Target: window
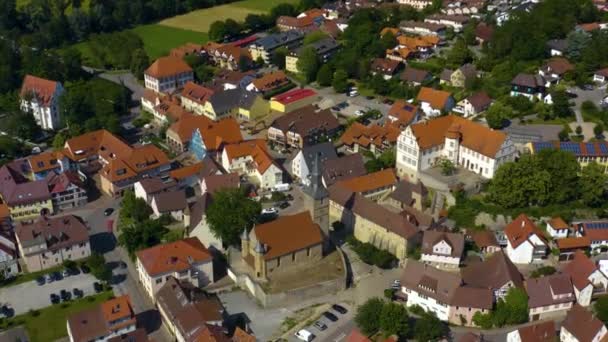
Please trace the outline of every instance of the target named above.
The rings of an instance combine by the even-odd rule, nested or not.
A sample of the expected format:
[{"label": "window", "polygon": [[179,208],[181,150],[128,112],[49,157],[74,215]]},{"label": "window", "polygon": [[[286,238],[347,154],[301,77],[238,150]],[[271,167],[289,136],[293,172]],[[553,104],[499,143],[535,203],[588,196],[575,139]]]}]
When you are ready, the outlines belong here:
[{"label": "window", "polygon": [[158,284],[162,283],[162,278],[159,278],[155,280],[155,283]]}]

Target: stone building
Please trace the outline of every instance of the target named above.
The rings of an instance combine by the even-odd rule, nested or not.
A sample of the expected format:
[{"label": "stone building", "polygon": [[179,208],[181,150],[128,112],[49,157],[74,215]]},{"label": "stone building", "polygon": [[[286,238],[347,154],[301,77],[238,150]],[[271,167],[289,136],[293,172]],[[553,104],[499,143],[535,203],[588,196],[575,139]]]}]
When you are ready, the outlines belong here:
[{"label": "stone building", "polygon": [[320,164],[321,162],[316,154],[312,167],[311,177],[309,185],[303,188],[304,195],[304,207],[312,214],[312,218],[315,223],[317,223],[327,238],[329,235],[329,193],[323,185],[322,182],[322,173],[320,169]]}]

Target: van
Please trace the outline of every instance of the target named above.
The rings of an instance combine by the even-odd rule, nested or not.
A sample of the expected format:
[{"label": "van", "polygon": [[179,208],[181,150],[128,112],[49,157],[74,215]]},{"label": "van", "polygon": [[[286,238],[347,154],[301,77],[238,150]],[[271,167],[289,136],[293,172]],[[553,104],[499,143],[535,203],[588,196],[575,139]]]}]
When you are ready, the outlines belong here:
[{"label": "van", "polygon": [[286,183],[283,183],[275,185],[274,190],[275,191],[282,192],[289,191],[290,189],[290,184]]},{"label": "van", "polygon": [[295,333],[295,336],[299,339],[303,341],[309,342],[313,340],[315,336],[309,331],[305,329],[302,329]]}]

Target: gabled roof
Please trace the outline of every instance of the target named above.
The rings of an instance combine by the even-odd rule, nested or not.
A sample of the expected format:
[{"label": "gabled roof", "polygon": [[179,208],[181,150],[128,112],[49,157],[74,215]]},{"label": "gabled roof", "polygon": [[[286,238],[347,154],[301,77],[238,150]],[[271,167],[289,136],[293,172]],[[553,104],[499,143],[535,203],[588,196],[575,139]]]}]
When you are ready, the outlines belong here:
[{"label": "gabled roof", "polygon": [[390,168],[364,175],[337,182],[339,185],[349,189],[350,191],[364,194],[368,192],[387,187],[394,187],[398,182],[397,178],[396,178],[394,169]]},{"label": "gabled roof", "polygon": [[491,231],[483,230],[485,231],[473,232],[471,235],[473,240],[478,247],[481,248],[491,247],[492,246],[499,247],[499,245],[496,238],[495,233]]},{"label": "gabled roof", "polygon": [[362,155],[358,153],[348,155],[333,159],[328,160],[323,163],[323,181],[328,187],[333,184],[341,180],[344,180],[364,175],[367,173]]},{"label": "gabled roof", "polygon": [[556,339],[556,329],[554,320],[540,323],[524,327],[517,329],[520,336],[521,342],[554,342]]},{"label": "gabled roof", "polygon": [[313,145],[309,146],[305,146],[301,149],[300,153],[301,153],[307,166],[308,170],[312,170],[315,156],[319,155],[319,159],[321,163],[322,163],[330,159],[334,159],[338,157],[334,146],[332,142],[326,142]]},{"label": "gabled roof", "polygon": [[561,57],[554,57],[548,60],[546,64],[541,67],[541,70],[559,75],[563,75],[567,72],[574,70],[574,66],[565,58]]},{"label": "gabled roof", "polygon": [[542,231],[524,214],[520,214],[517,218],[507,225],[504,229],[505,236],[506,236],[513,249],[516,249],[520,245],[529,239],[532,235],[536,235],[544,244],[547,244],[547,241]]},{"label": "gabled roof", "polygon": [[427,265],[415,260],[409,259],[401,277],[401,284],[405,287],[432,298],[442,303],[447,304],[451,303],[457,288],[461,286],[462,281],[459,275],[452,273],[440,270],[434,267]]},{"label": "gabled roof", "polygon": [[49,152],[44,152],[36,155],[32,155],[28,157],[28,161],[32,172],[37,173],[60,168],[61,166],[58,161],[58,160],[63,158],[63,154],[58,151],[51,151]]},{"label": "gabled roof", "polygon": [[397,119],[398,122],[403,125],[408,125],[412,123],[416,117],[418,110],[418,106],[411,104],[404,100],[396,100],[393,104],[389,110],[388,115]]},{"label": "gabled roof", "polygon": [[265,37],[261,38],[251,45],[260,47],[266,50],[272,50],[278,47],[288,44],[293,41],[302,39],[304,37],[303,33],[294,30],[287,31],[269,35]]},{"label": "gabled roof", "polygon": [[214,94],[213,90],[197,84],[191,81],[184,85],[184,87],[181,92],[181,96],[200,104],[204,104]]},{"label": "gabled roof", "polygon": [[175,190],[173,191],[161,192],[154,195],[153,194],[152,203],[155,203],[159,213],[169,213],[174,211],[183,210],[188,207],[185,191],[183,190]]},{"label": "gabled roof", "polygon": [[565,319],[562,324],[562,329],[566,330],[581,342],[592,342],[598,333],[604,328],[604,324],[588,310],[577,304],[576,304],[569,310]]},{"label": "gabled roof", "polygon": [[349,126],[339,139],[344,144],[351,146],[357,144],[368,149],[372,144],[379,148],[387,147],[395,144],[399,135],[400,135],[401,131],[397,126],[386,124],[382,126],[377,124],[373,124],[366,126],[358,122],[355,122]]},{"label": "gabled roof", "polygon": [[544,87],[545,83],[543,78],[541,75],[533,74],[519,73],[511,82],[511,84],[519,86],[527,87],[531,88]]},{"label": "gabled roof", "polygon": [[269,154],[266,147],[265,141],[260,139],[255,139],[253,140],[248,140],[233,144],[226,145],[224,149],[230,161],[237,158],[247,157],[248,156],[252,158],[258,171],[263,175],[271,165],[275,165],[274,159]]},{"label": "gabled roof", "polygon": [[488,108],[492,102],[492,100],[488,95],[486,92],[482,91],[475,93],[466,98],[467,100],[473,107],[477,112],[480,112]]},{"label": "gabled roof", "polygon": [[377,72],[386,75],[394,75],[402,62],[396,60],[384,58],[373,58],[370,69],[374,72]]},{"label": "gabled roof", "polygon": [[223,189],[234,188],[238,188],[240,185],[240,176],[236,173],[229,173],[227,174],[211,175],[203,177],[201,180],[201,183],[205,182],[206,188],[206,192],[208,192],[212,195],[218,191]]},{"label": "gabled roof", "polygon": [[128,295],[124,295],[107,301],[96,306],[70,315],[67,320],[71,335],[75,341],[85,341],[96,340],[100,338],[108,336],[111,332],[136,324],[136,320]]},{"label": "gabled roof", "polygon": [[551,225],[552,229],[557,230],[568,230],[569,228],[568,224],[560,217],[554,217],[547,221],[547,224]]},{"label": "gabled roof", "polygon": [[317,111],[314,106],[309,105],[293,111],[281,116],[274,120],[270,126],[285,133],[290,132],[297,133],[304,139],[311,134],[315,134],[319,131],[332,131],[340,127],[340,124],[337,118],[333,115],[329,109]]},{"label": "gabled roof", "polygon": [[51,198],[47,181],[44,179],[42,180],[30,181],[17,170],[16,170],[11,166],[5,165],[0,167],[0,193],[4,202],[11,206],[19,205],[41,201],[45,201]]},{"label": "gabled roof", "polygon": [[20,98],[26,98],[31,95],[40,105],[45,106],[49,106],[55,94],[57,87],[60,83],[55,81],[45,79],[30,75],[26,75],[23,81],[22,87],[20,93]]},{"label": "gabled roof", "polygon": [[[528,303],[529,308],[535,308],[564,303],[574,302],[575,298],[573,288],[569,275],[565,274],[554,274],[535,279],[532,278],[525,281],[525,287],[529,298]],[[563,297],[556,297],[561,295],[566,295]]]},{"label": "gabled roof", "polygon": [[480,23],[479,23],[475,29],[475,36],[480,39],[484,41],[489,41],[492,39],[494,32],[494,27],[482,22]]},{"label": "gabled roof", "polygon": [[581,251],[575,252],[573,260],[569,263],[562,269],[562,272],[570,276],[573,284],[580,292],[587,286],[591,283],[589,278],[594,272],[599,270],[595,263]]},{"label": "gabled roof", "polygon": [[73,215],[67,215],[59,217],[50,217],[41,215],[37,220],[31,223],[19,223],[14,231],[18,237],[21,244],[25,247],[29,247],[35,245],[46,244],[47,249],[54,251],[77,244],[90,241],[88,231],[81,219]]},{"label": "gabled roof", "polygon": [[427,102],[434,109],[438,110],[442,110],[446,107],[448,100],[452,95],[448,92],[444,91],[426,87],[422,87],[419,92],[416,99],[419,102]]},{"label": "gabled roof", "polygon": [[191,265],[211,261],[212,256],[205,246],[201,242],[198,238],[194,237],[159,245],[136,252],[138,258],[148,275],[153,277],[172,272],[179,272],[190,269]]},{"label": "gabled roof", "polygon": [[461,258],[464,251],[464,235],[457,233],[450,233],[432,230],[428,230],[423,233],[423,238],[422,242],[421,251],[424,254],[437,254],[433,249],[435,245],[443,241],[447,243],[451,247],[451,251],[450,256],[453,257]]},{"label": "gabled roof", "polygon": [[428,71],[420,69],[417,69],[407,66],[401,75],[401,79],[404,81],[409,82],[421,83],[426,80],[430,78],[432,75]]},{"label": "gabled roof", "polygon": [[263,74],[261,77],[254,80],[252,82],[256,89],[261,92],[265,92],[284,86],[290,82],[286,75],[283,71],[277,70],[279,71],[272,71],[268,73]]},{"label": "gabled roof", "polygon": [[493,289],[498,289],[509,282],[513,283],[515,287],[523,288],[523,276],[509,258],[502,251],[498,251],[482,262],[478,263],[474,263],[460,270],[465,283],[471,286]]},{"label": "gabled roof", "polygon": [[168,56],[159,58],[148,67],[145,72],[146,75],[156,78],[161,78],[173,76],[179,74],[188,72],[192,72],[192,68],[184,61],[178,57]]}]

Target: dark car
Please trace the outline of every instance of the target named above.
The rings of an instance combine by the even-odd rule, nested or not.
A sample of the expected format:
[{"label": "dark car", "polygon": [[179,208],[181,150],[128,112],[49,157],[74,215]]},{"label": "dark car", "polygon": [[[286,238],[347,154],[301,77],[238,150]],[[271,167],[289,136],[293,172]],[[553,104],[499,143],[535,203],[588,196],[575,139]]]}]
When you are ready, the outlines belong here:
[{"label": "dark car", "polygon": [[6,305],[3,305],[0,310],[0,313],[5,316],[8,317],[12,317],[14,313],[14,309]]},{"label": "dark car", "polygon": [[367,101],[368,100],[372,100],[376,97],[369,95],[371,96],[366,96]]},{"label": "dark car", "polygon": [[71,292],[69,292],[65,290],[61,290],[60,292],[60,296],[63,301],[69,301],[71,298]]},{"label": "dark car", "polygon": [[289,201],[293,201],[294,199],[294,198],[291,194],[287,194],[286,199]]},{"label": "dark car", "polygon": [[112,208],[108,208],[104,210],[104,215],[106,216],[110,216],[114,211],[114,209]]},{"label": "dark car", "polygon": [[315,326],[319,331],[323,331],[327,329],[327,325],[324,323],[320,321],[316,321],[314,324],[314,328]]},{"label": "dark car", "polygon": [[127,266],[126,262],[122,261],[119,262],[119,267],[122,269],[126,269],[127,267]]},{"label": "dark car", "polygon": [[331,108],[332,110],[337,112],[341,110],[341,108],[337,106],[335,106]]},{"label": "dark car", "polygon": [[84,293],[83,292],[83,291],[77,288],[74,288],[72,292],[75,298],[82,298]]},{"label": "dark car", "polygon": [[50,300],[52,304],[58,304],[60,302],[60,298],[57,294],[53,293],[51,294],[50,295]]},{"label": "dark car", "polygon": [[350,105],[346,102],[342,102],[340,103],[336,106],[340,108],[343,109],[349,106]]},{"label": "dark car", "polygon": [[333,306],[332,304],[332,309],[337,312],[341,314],[345,314],[349,311],[341,305],[335,304]]},{"label": "dark car", "polygon": [[51,272],[51,276],[55,281],[63,279],[62,274],[59,272],[53,272],[52,274]]},{"label": "dark car", "polygon": [[41,277],[37,277],[36,280],[37,284],[40,285],[40,286],[45,284],[46,283],[45,278],[44,276],[39,276]]},{"label": "dark car", "polygon": [[394,104],[394,101],[388,98],[384,99],[383,103],[386,104],[390,105]]},{"label": "dark car", "polygon": [[96,293],[99,293],[103,291],[103,287],[100,283],[96,282],[94,282],[93,287],[94,285],[94,289]]},{"label": "dark car", "polygon": [[279,207],[281,209],[285,209],[291,205],[286,201],[281,203],[280,202]]},{"label": "dark car", "polygon": [[589,84],[585,84],[581,86],[581,90],[582,89],[586,91],[590,91],[594,89],[593,85]]},{"label": "dark car", "polygon": [[90,273],[90,268],[86,265],[82,265],[80,268],[80,269],[83,274],[87,274]]},{"label": "dark car", "polygon": [[329,320],[333,322],[336,322],[338,319],[338,317],[332,313],[327,311],[322,314],[322,315]]}]

